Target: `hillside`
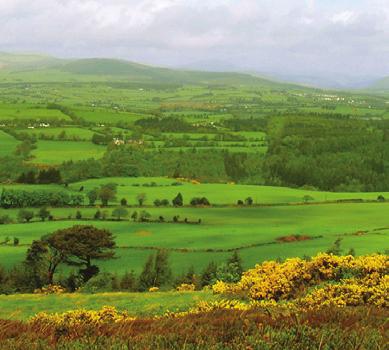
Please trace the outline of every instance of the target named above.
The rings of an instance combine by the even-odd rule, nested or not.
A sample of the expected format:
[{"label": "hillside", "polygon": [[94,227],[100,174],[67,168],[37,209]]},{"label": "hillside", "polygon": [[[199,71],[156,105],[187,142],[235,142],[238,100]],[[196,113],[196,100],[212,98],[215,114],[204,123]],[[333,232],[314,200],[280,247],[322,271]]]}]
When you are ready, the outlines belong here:
[{"label": "hillside", "polygon": [[281,84],[262,78],[255,77],[249,74],[226,72],[208,72],[185,70],[177,70],[165,68],[149,66],[122,60],[112,59],[98,59],[83,59],[74,61],[64,65],[61,69],[66,72],[74,74],[106,76],[110,76],[116,79],[126,80],[145,81],[176,83],[203,83],[236,84],[258,85],[269,86],[281,85]]},{"label": "hillside", "polygon": [[6,70],[15,71],[35,69],[40,69],[54,67],[58,67],[68,61],[45,55],[31,53],[21,54],[0,52],[0,70]]},{"label": "hillside", "polygon": [[389,91],[389,77],[386,77],[377,81],[372,85],[370,87],[371,91],[372,90]]},{"label": "hillside", "polygon": [[56,81],[60,82],[77,81],[83,81],[87,80],[92,81],[128,81],[141,83],[148,82],[170,84],[194,84],[233,85],[245,85],[275,88],[286,88],[292,86],[291,84],[285,84],[249,74],[229,72],[212,72],[185,70],[179,70],[150,66],[119,59],[99,58],[74,59],[70,60],[62,59],[49,56],[33,54],[20,54],[0,53],[0,78],[2,74],[4,79],[8,81],[22,80],[27,82],[40,81]]}]

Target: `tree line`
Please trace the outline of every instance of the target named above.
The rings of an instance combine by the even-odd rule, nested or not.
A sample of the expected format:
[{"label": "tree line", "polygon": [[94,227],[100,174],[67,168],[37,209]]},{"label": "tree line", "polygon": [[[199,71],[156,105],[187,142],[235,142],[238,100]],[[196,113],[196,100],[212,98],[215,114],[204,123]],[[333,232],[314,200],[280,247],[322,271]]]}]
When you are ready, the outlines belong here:
[{"label": "tree line", "polygon": [[7,209],[12,208],[39,207],[48,206],[55,207],[78,206],[82,205],[84,201],[83,195],[70,193],[62,190],[34,190],[30,191],[14,189],[6,189],[4,187],[0,195],[0,207]]},{"label": "tree line", "polygon": [[264,176],[267,184],[294,187],[310,186],[317,189],[332,191],[359,192],[366,191],[386,191],[389,187],[389,174],[388,170],[389,158],[389,134],[386,124],[354,119],[331,119],[318,117],[287,117],[274,120],[269,131],[269,148],[263,164]]},{"label": "tree line", "polygon": [[[193,267],[181,275],[174,277],[170,265],[168,251],[160,249],[148,257],[141,272],[138,276],[131,270],[120,276],[116,274],[100,273],[97,262],[116,258],[116,246],[113,235],[110,231],[89,225],[77,225],[67,228],[58,230],[32,242],[22,263],[8,271],[0,267],[0,293],[30,292],[52,285],[59,285],[70,292],[79,291],[94,292],[98,291],[113,290],[145,291],[152,287],[161,287],[170,288],[184,283],[193,284],[195,288],[200,289],[219,280],[227,282],[238,282],[243,272],[242,261],[236,251],[225,263],[218,265],[212,262],[200,273],[196,274]],[[65,265],[72,269],[66,276],[58,271]]]}]

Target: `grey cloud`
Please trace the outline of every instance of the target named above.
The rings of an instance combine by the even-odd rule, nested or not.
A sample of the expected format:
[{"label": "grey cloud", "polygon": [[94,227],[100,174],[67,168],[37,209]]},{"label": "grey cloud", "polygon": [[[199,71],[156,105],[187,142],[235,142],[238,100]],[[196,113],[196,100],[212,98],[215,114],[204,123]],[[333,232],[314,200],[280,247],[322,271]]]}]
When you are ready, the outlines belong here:
[{"label": "grey cloud", "polygon": [[385,0],[341,1],[341,6],[321,0],[216,0],[209,2],[198,0],[25,0],[0,0],[0,50],[39,51],[64,56],[94,56],[117,57],[157,64],[174,65],[184,65],[199,61],[224,61],[238,67],[263,71],[282,71],[288,73],[330,71],[334,73],[377,75],[389,75],[389,3]]}]

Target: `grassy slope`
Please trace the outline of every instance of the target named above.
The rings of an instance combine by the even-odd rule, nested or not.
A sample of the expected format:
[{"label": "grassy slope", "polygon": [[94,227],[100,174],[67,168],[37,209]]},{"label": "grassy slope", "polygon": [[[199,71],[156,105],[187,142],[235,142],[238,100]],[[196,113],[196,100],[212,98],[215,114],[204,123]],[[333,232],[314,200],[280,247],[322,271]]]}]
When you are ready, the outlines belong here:
[{"label": "grassy slope", "polygon": [[217,297],[208,292],[158,292],[156,293],[109,293],[87,294],[41,295],[28,294],[10,295],[11,296],[0,295],[0,319],[18,319],[25,320],[39,312],[64,312],[78,308],[82,308],[90,310],[100,310],[104,305],[114,306],[120,310],[126,310],[132,315],[143,316],[160,315],[168,311],[183,311],[195,305],[198,301],[202,300],[206,301],[215,300]]},{"label": "grassy slope", "polygon": [[22,54],[12,53],[0,52],[0,69],[11,70],[16,70],[35,69],[61,65],[67,61],[59,59],[49,56],[40,54],[32,54],[28,53]]},{"label": "grassy slope", "polygon": [[0,53],[0,76],[6,81],[16,81],[23,80],[24,82],[45,81],[126,81],[150,83],[185,84],[214,84],[255,85],[276,88],[283,88],[289,86],[297,87],[291,84],[284,84],[247,74],[240,73],[193,71],[175,70],[166,68],[156,67],[136,63],[117,59],[95,58],[72,60],[65,60],[41,55],[15,54]]},{"label": "grassy slope", "polygon": [[221,73],[194,71],[173,70],[165,68],[155,67],[145,65],[121,60],[111,59],[84,59],[71,62],[65,65],[61,68],[63,71],[78,75],[82,74],[85,75],[111,76],[115,77],[120,76],[121,78],[138,81],[148,81],[174,83],[199,83],[238,84],[253,85],[272,86],[277,87],[281,84],[247,74],[235,73]]},{"label": "grassy slope", "polygon": [[[212,204],[236,204],[239,199],[243,200],[251,195],[255,203],[291,203],[302,202],[305,195],[313,197],[316,202],[343,199],[359,199],[376,200],[378,195],[382,194],[389,198],[389,193],[340,193],[313,191],[278,187],[247,185],[219,184],[203,184],[197,185],[185,182],[180,186],[171,186],[171,184],[177,180],[166,178],[111,178],[95,179],[84,181],[70,185],[71,189],[77,191],[82,186],[84,186],[84,192],[109,182],[118,183],[118,199],[126,198],[129,204],[136,204],[136,195],[140,193],[146,193],[147,197],[146,204],[152,205],[154,200],[166,198],[172,200],[179,191],[184,195],[184,203],[188,204],[193,197],[207,197]],[[147,187],[143,186],[135,187],[134,184],[146,184],[154,182],[160,187]]]},{"label": "grassy slope", "polygon": [[31,161],[32,163],[59,164],[65,161],[73,160],[74,161],[91,158],[101,158],[105,151],[105,147],[103,146],[96,145],[90,142],[78,141],[54,141],[40,140],[36,142],[37,149],[33,150],[32,154],[34,158]]},{"label": "grassy slope", "polygon": [[13,137],[0,130],[0,157],[10,155],[15,151],[16,147],[19,142]]},{"label": "grassy slope", "polygon": [[389,91],[389,77],[385,77],[377,81],[369,87],[369,90],[376,90]]},{"label": "grassy slope", "polygon": [[[312,255],[328,249],[338,237],[343,238],[342,247],[346,253],[351,248],[355,248],[357,254],[375,253],[389,248],[388,241],[388,223],[386,216],[389,204],[335,204],[327,205],[292,206],[254,208],[240,208],[198,209],[189,208],[179,209],[171,208],[149,209],[155,219],[160,215],[170,220],[175,215],[180,215],[181,219],[188,217],[191,221],[202,217],[203,223],[199,225],[144,223],[134,223],[129,221],[115,222],[81,221],[65,221],[27,224],[14,224],[1,227],[0,241],[7,237],[19,237],[21,245],[30,244],[32,240],[60,228],[64,228],[76,224],[91,224],[111,230],[115,235],[117,244],[120,248],[117,252],[118,259],[99,263],[103,270],[121,273],[128,270],[140,271],[146,258],[152,251],[145,248],[150,246],[171,249],[188,249],[194,251],[172,251],[171,256],[173,270],[178,274],[193,264],[199,271],[211,260],[222,261],[232,253],[226,250],[253,245],[240,251],[246,267],[267,259],[283,258],[308,254]],[[27,246],[13,247],[4,247],[0,248],[1,255],[0,263],[8,267],[23,259]],[[321,238],[293,243],[274,243],[278,237],[292,234],[303,234]],[[51,211],[56,216],[75,215],[75,209],[56,209]],[[90,208],[83,211],[84,217],[91,217],[96,209]],[[362,236],[353,234],[363,230],[370,231]],[[139,247],[131,250],[127,247]],[[220,252],[212,251],[219,248]]]},{"label": "grassy slope", "polygon": [[56,127],[52,128],[46,128],[24,129],[18,129],[17,132],[23,132],[38,137],[41,135],[57,138],[59,134],[60,134],[64,131],[66,133],[65,138],[71,138],[75,137],[84,140],[91,140],[94,133],[93,131],[87,129],[76,127],[65,127],[59,128]]},{"label": "grassy slope", "polygon": [[[111,203],[116,204],[123,198],[127,198],[128,204],[133,205],[137,204],[136,196],[140,193],[145,193],[147,197],[145,204],[152,207],[155,199],[165,199],[171,200],[176,196],[178,192],[182,192],[184,199],[184,204],[188,204],[193,197],[207,197],[211,203],[217,205],[222,204],[231,205],[236,204],[239,199],[243,200],[251,195],[255,203],[262,204],[297,203],[302,203],[304,196],[309,195],[317,202],[358,199],[375,201],[380,194],[389,199],[389,192],[369,192],[353,193],[331,192],[315,191],[282,187],[229,184],[193,184],[189,182],[182,182],[182,186],[172,186],[178,180],[165,177],[141,177],[135,178],[113,177],[109,178],[93,179],[70,184],[68,189],[74,192],[86,194],[90,190],[101,185],[109,183],[115,183],[118,185],[117,190],[117,200]],[[29,191],[41,189],[64,190],[64,187],[59,185],[4,185],[0,187],[20,189]],[[54,157],[57,146],[65,142],[59,141],[38,141],[38,152],[40,142],[42,142],[54,145],[52,157]],[[66,142],[67,145],[74,146],[70,150],[77,152],[77,148],[79,144],[83,145],[88,143]],[[157,187],[148,187],[143,184],[157,183]],[[84,188],[83,192],[78,192],[82,185]],[[82,154],[85,158],[89,155]]]},{"label": "grassy slope", "polygon": [[[58,110],[48,109],[27,104],[8,104],[0,103],[0,120],[9,120],[16,119],[20,120],[25,119],[34,119],[38,121],[41,120],[49,120],[54,119],[69,120],[70,118],[59,111]],[[0,73],[1,76],[1,70]]]}]

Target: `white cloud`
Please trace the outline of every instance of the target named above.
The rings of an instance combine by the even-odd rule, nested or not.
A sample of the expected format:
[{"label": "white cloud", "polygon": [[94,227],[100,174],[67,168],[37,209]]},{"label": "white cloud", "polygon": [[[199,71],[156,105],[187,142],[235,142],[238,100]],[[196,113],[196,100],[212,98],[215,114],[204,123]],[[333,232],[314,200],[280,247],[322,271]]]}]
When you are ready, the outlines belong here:
[{"label": "white cloud", "polygon": [[331,20],[336,24],[336,23],[340,23],[346,25],[354,22],[357,18],[357,16],[355,12],[351,11],[341,11],[343,12],[336,13],[332,16]]},{"label": "white cloud", "polygon": [[389,75],[389,2],[385,0],[345,0],[339,1],[317,0],[216,0],[208,2],[199,0],[0,0],[0,50],[41,51],[63,56],[114,56],[152,63],[177,65],[209,60],[226,61],[238,66],[261,70],[312,71],[337,69],[344,72]]}]

